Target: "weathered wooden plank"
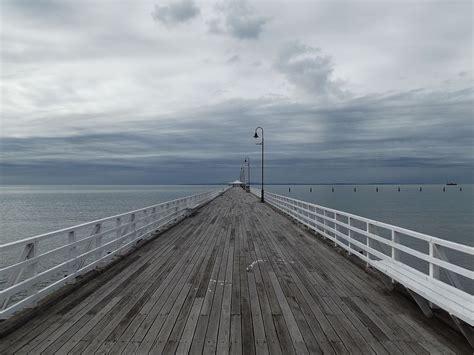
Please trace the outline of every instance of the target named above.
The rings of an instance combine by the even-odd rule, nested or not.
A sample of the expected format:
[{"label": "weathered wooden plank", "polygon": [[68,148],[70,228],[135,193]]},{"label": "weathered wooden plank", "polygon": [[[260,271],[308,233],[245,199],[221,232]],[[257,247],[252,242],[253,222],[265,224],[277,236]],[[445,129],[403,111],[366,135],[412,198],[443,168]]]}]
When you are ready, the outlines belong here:
[{"label": "weathered wooden plank", "polygon": [[[274,270],[279,277],[281,281],[280,285],[284,283],[285,287],[284,292],[288,303],[297,323],[297,325],[303,337],[307,350],[311,353],[321,353],[321,350],[316,340],[300,307],[302,301],[302,297],[299,297],[299,292],[294,284],[290,274],[290,265],[293,265],[295,262],[290,254],[280,244],[272,243],[268,237],[267,239],[268,243],[267,245],[269,249],[274,249],[276,254],[280,257],[283,262],[274,265]],[[288,248],[290,244],[286,244]]]},{"label": "weathered wooden plank", "polygon": [[[179,313],[180,308],[182,307],[192,285],[187,282],[181,290],[177,298],[173,302],[173,306],[170,311],[169,314],[164,323],[161,327],[158,336],[150,335],[150,344],[154,338],[154,343],[149,352],[154,353],[160,353],[163,351],[170,333]],[[144,341],[147,341],[146,337]]]},{"label": "weathered wooden plank", "polygon": [[[249,286],[250,307],[252,312],[252,323],[254,331],[254,337],[256,353],[259,354],[267,354],[269,353],[263,320],[261,313],[260,304],[256,285],[253,271],[249,270],[247,273],[247,278]],[[247,260],[249,261],[253,259],[249,265],[256,261],[252,257]]]},{"label": "weathered wooden plank", "polygon": [[303,337],[300,331],[295,318],[291,310],[286,298],[283,293],[278,280],[274,272],[270,272],[269,275],[275,290],[276,296],[279,301],[283,316],[284,317],[290,333],[293,343],[295,349],[298,354],[307,353],[309,352],[304,342]]},{"label": "weathered wooden plank", "polygon": [[[164,300],[160,300],[165,288],[167,288],[169,281],[180,270],[175,267],[173,272],[163,283],[146,305],[141,310],[136,323],[132,321],[131,327],[127,328],[125,340],[122,335],[122,340],[119,345],[119,349],[118,350],[116,345],[112,351],[114,353],[121,349],[128,348],[127,351],[131,351],[139,346],[141,339],[143,339],[143,333],[147,332],[152,323],[152,319],[157,315],[163,306]],[[209,251],[209,246],[205,243],[200,243],[199,245],[200,237],[197,240],[198,249],[202,248],[201,251]],[[213,238],[208,238],[207,242],[211,243]],[[208,232],[209,225],[204,231]],[[181,267],[185,267],[184,262]],[[203,234],[205,237],[206,233]]]},{"label": "weathered wooden plank", "polygon": [[[184,315],[186,315],[188,311],[186,305],[181,307],[181,303],[178,299],[174,305],[169,315],[164,324],[156,341],[154,348],[152,348],[152,353],[159,353],[164,352],[167,342],[172,330],[177,330],[178,335],[180,332],[179,327],[181,326],[174,324],[179,315],[177,309],[184,308],[184,312],[182,318],[184,327]],[[191,289],[186,298],[188,306],[191,304],[191,300],[194,299],[197,293],[197,288],[199,281],[198,273],[195,273],[189,277],[188,281],[191,282],[190,289]],[[203,254],[200,258],[199,267],[194,266],[194,269],[204,270],[204,265],[203,261],[207,261],[207,256],[204,249]],[[177,336],[171,341],[176,344],[179,340]],[[169,348],[168,353],[171,349],[171,345],[167,347]],[[217,238],[211,238],[212,240]],[[180,314],[183,310],[181,309]]]},{"label": "weathered wooden plank", "polygon": [[293,267],[297,268],[299,267],[304,268],[304,265],[299,265],[298,261],[292,261],[292,256],[288,253],[289,244],[287,244],[288,248],[279,247],[279,246],[267,239],[268,240],[267,249],[275,248],[275,255],[279,255],[284,260],[290,260],[290,262],[280,263],[275,266],[275,271],[281,275],[283,281],[285,279],[288,284],[286,291],[288,293],[287,298],[300,330],[301,331],[307,347],[311,353],[321,353],[321,347],[326,348],[326,352],[332,353],[332,347],[327,343],[327,339],[316,340],[313,330],[319,329],[319,325],[312,315],[309,307],[305,302],[299,291],[296,287],[291,276],[292,273],[289,268]]},{"label": "weathered wooden plank", "polygon": [[[196,329],[190,349],[190,354],[197,354],[202,352],[204,347],[206,334],[212,307],[212,302],[215,294],[220,262],[224,248],[224,244],[222,240],[219,240],[219,244],[217,252],[211,261],[203,277],[201,285],[205,285],[205,289],[203,289],[204,294],[197,294],[204,297],[203,304],[201,308]],[[212,271],[208,270],[212,267]]]},{"label": "weathered wooden plank", "polygon": [[[194,317],[193,311],[197,312],[193,305],[193,310],[189,310],[189,308],[196,298],[197,291],[201,280],[201,277],[205,269],[206,264],[208,257],[208,253],[203,260],[199,269],[192,276],[190,280],[192,283],[192,288],[181,311],[167,342],[166,346],[163,351],[165,353],[174,353],[177,349],[187,324],[188,317]],[[191,327],[188,331],[188,339],[184,342],[191,344],[193,333],[189,335]],[[197,298],[200,305],[198,312],[200,312],[203,299],[201,298]],[[190,327],[194,324],[194,319],[191,319],[191,323]],[[182,347],[180,351],[184,351]]]},{"label": "weathered wooden plank", "polygon": [[[166,287],[161,296],[157,297],[157,302],[153,305],[151,305],[151,309],[146,311],[147,317],[150,321],[149,326],[144,326],[136,333],[134,337],[136,340],[129,343],[128,351],[132,351],[139,343],[138,352],[148,352],[152,347],[159,332],[173,305],[175,300],[188,277],[191,273],[195,263],[199,258],[200,254],[197,252],[191,260],[182,259],[181,271],[174,274],[174,278],[170,278],[170,287]],[[204,255],[207,251],[206,244],[205,242],[202,248],[196,248],[196,251],[201,251]]]},{"label": "weathered wooden plank", "polygon": [[230,354],[234,355],[241,354],[242,354],[242,346],[241,329],[242,323],[240,314],[231,314],[231,327],[230,350]]},{"label": "weathered wooden plank", "polygon": [[194,302],[188,318],[182,335],[179,341],[178,347],[175,354],[188,354],[189,349],[191,345],[192,341],[199,315],[202,305],[204,299],[201,297],[194,299]]},{"label": "weathered wooden plank", "polygon": [[[84,335],[88,333],[91,328],[101,320],[103,316],[117,304],[121,299],[121,297],[114,297],[105,307],[92,317],[89,322],[88,322],[82,327],[71,337],[68,340],[65,344],[55,351],[55,353],[62,353],[66,354],[73,349],[74,346],[81,340]],[[43,353],[51,353],[47,350]]]},{"label": "weathered wooden plank", "polygon": [[[147,314],[143,310],[144,307],[149,307],[153,301],[157,299],[157,294],[162,293],[164,288],[163,281],[164,279],[166,283],[165,277],[171,279],[173,274],[168,272],[163,274],[162,276],[157,279],[159,287],[154,289],[154,291],[151,296],[149,296],[144,304],[140,309],[138,313],[136,313],[134,318],[128,322],[129,325],[125,331],[120,337],[120,342],[116,342],[116,343],[112,349],[112,352],[118,352],[119,349],[122,349],[127,346],[127,345],[136,331],[146,318],[143,314]],[[175,265],[178,266],[178,264]]]},{"label": "weathered wooden plank", "polygon": [[262,285],[258,289],[261,294],[262,304],[262,310],[264,317],[265,328],[268,339],[267,342],[271,353],[279,353],[279,347],[284,354],[294,354],[294,349],[290,335],[282,314],[280,305],[277,298],[268,273],[273,270],[262,239],[262,233],[258,232],[255,227],[251,216],[249,216],[249,226],[251,229],[254,243],[253,245],[257,259],[262,260],[262,262],[257,264],[255,269],[256,277],[261,276]]},{"label": "weathered wooden plank", "polygon": [[248,247],[246,243],[246,237],[245,228],[240,220],[238,232],[239,230],[238,236],[241,247],[239,268],[240,286],[240,303],[242,326],[242,350],[244,354],[255,354],[255,341],[253,329],[250,301],[249,287],[247,275],[247,269],[249,260],[248,255]]},{"label": "weathered wooden plank", "polygon": [[229,353],[230,347],[231,316],[231,308],[232,286],[232,281],[234,258],[234,249],[235,239],[229,238],[230,244],[230,248],[228,253],[228,257],[225,277],[224,284],[224,289],[222,301],[222,308],[220,317],[218,338],[217,347],[217,354],[225,354]]},{"label": "weathered wooden plank", "polygon": [[211,280],[215,284],[213,300],[205,340],[204,353],[214,353],[216,350],[218,339],[218,335],[222,308],[222,304],[225,285],[225,280],[227,273],[227,267],[229,263],[228,259],[230,244],[230,229],[228,228],[222,231],[222,235],[225,239],[225,244],[223,254],[218,266],[217,278],[215,280]]}]

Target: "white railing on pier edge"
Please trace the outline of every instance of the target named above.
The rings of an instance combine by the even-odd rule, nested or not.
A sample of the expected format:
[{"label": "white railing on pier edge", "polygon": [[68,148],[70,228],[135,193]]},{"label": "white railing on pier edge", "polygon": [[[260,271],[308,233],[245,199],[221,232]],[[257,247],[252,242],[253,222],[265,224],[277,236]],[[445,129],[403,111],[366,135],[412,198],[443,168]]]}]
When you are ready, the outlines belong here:
[{"label": "white railing on pier edge", "polygon": [[[471,268],[474,264],[474,247],[452,242],[392,225],[333,209],[265,191],[265,198],[266,202],[343,248],[349,253],[363,259],[366,263],[389,277],[392,281],[402,284],[410,293],[426,315],[430,315],[431,309],[436,306],[472,326],[474,325],[474,297],[471,293],[464,290],[462,279],[472,288],[474,279],[474,272],[467,268],[448,261],[446,251],[464,256]],[[413,266],[413,259],[426,266],[423,271]],[[251,188],[252,193],[260,198],[260,190]],[[424,245],[423,251],[413,248],[413,244]],[[412,262],[407,262],[410,258]],[[445,276],[440,277],[441,273]]]},{"label": "white railing on pier edge", "polygon": [[[13,314],[23,309],[34,306],[36,302],[67,283],[74,283],[77,276],[85,273],[99,266],[103,266],[115,256],[123,255],[140,241],[150,238],[161,227],[172,224],[186,216],[188,212],[224,193],[229,188],[223,188],[181,198],[136,210],[48,233],[5,244],[0,246],[0,254],[4,259],[8,258],[12,261],[0,266],[0,319],[8,318]],[[16,255],[16,260],[11,257]]]}]

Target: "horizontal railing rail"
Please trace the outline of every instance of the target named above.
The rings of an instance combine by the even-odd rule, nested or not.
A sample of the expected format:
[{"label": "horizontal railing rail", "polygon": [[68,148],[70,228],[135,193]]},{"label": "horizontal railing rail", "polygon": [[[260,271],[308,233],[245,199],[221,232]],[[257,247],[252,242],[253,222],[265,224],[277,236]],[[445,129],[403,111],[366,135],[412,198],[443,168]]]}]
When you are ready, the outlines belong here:
[{"label": "horizontal railing rail", "polygon": [[228,188],[214,190],[180,198],[128,212],[28,238],[0,245],[0,319],[6,319],[15,313],[26,308],[32,307],[40,300],[67,283],[74,283],[77,277],[91,270],[110,262],[112,258],[126,253],[139,242],[150,238],[162,227],[176,222],[187,215],[189,211],[197,208],[225,192]]},{"label": "horizontal railing rail", "polygon": [[[474,325],[474,298],[472,294],[474,283],[474,247],[453,242],[378,221],[269,192],[265,192],[265,200],[269,204],[343,248],[350,254],[363,259],[370,266],[380,271],[393,281],[401,284],[410,292],[425,314],[429,315],[432,308],[441,308],[472,326]],[[260,190],[251,188],[252,193],[260,198]]]}]

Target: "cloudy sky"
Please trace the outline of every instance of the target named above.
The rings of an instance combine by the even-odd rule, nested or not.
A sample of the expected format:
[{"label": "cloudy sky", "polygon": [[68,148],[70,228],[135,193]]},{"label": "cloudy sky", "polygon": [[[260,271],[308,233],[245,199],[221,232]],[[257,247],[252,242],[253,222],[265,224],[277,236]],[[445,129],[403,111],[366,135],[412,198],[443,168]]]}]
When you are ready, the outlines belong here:
[{"label": "cloudy sky", "polygon": [[[243,158],[248,155],[255,168],[260,163],[259,148],[252,137],[256,126],[264,126],[266,149],[266,175],[269,182],[351,183],[380,182],[473,182],[473,6],[471,1],[348,1],[199,1],[195,0],[161,1],[109,0],[97,1],[5,0],[0,3],[1,18],[0,183],[62,183],[139,184],[220,182],[237,179]],[[260,181],[254,168],[253,181]]]}]

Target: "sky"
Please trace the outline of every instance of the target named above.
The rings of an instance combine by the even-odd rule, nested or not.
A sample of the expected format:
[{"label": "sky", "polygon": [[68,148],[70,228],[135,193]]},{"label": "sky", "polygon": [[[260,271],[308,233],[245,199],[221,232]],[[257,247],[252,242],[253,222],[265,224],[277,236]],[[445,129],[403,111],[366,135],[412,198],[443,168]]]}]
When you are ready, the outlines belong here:
[{"label": "sky", "polygon": [[266,182],[273,183],[444,183],[448,180],[464,183],[474,183],[473,58],[473,3],[469,1],[348,1],[309,1],[179,0],[175,1],[93,0],[1,0],[0,5],[1,29],[0,54],[0,184],[174,184],[226,182],[238,178],[243,160],[249,156],[253,182],[260,182],[260,148],[253,136],[256,126],[264,127]]}]

